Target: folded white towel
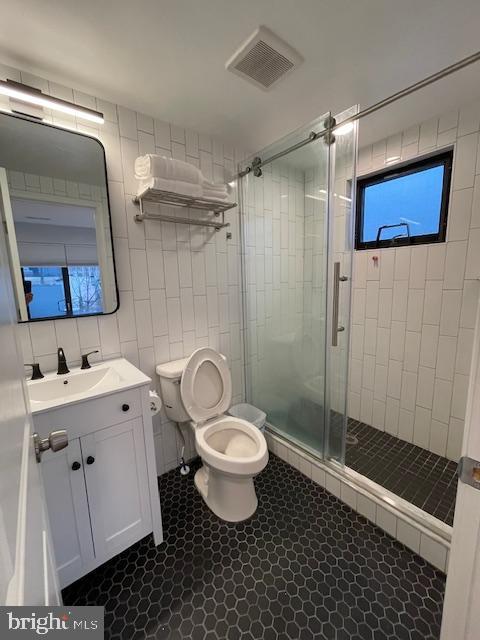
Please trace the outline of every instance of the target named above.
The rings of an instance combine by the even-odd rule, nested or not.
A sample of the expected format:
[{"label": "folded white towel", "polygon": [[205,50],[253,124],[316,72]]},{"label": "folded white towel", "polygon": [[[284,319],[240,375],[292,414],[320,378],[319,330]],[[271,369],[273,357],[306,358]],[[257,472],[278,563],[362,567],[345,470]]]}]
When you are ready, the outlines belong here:
[{"label": "folded white towel", "polygon": [[162,178],[148,178],[150,179],[140,180],[138,189],[137,196],[141,196],[149,189],[155,189],[192,197],[203,197],[203,191],[201,185],[177,180],[169,180]]},{"label": "folded white towel", "polygon": [[226,191],[227,191],[227,185],[222,183],[223,184],[219,184],[213,183],[205,179],[204,179],[203,183],[203,187],[211,190]]},{"label": "folded white towel", "polygon": [[192,164],[183,161],[154,154],[147,154],[137,158],[135,162],[135,177],[140,180],[151,178],[160,178],[168,180],[173,180],[200,185],[203,183],[204,178],[200,170]]},{"label": "folded white towel", "polygon": [[205,191],[206,190],[213,192],[225,193],[226,195],[228,192],[228,188],[226,184],[218,184],[212,183],[206,180],[204,180],[202,184],[202,185]]},{"label": "folded white towel", "polygon": [[228,196],[228,193],[226,192],[219,191],[208,189],[204,187],[203,190],[203,195],[205,198],[209,198],[221,200],[225,200]]},{"label": "folded white towel", "polygon": [[216,184],[205,179],[201,171],[192,164],[178,160],[155,154],[147,154],[137,158],[135,162],[135,176],[139,180],[138,195],[142,195],[147,189],[156,189],[193,197],[202,197],[222,202],[228,198],[228,189],[226,184]]},{"label": "folded white towel", "polygon": [[221,197],[209,195],[208,196],[204,194],[203,197],[208,199],[209,200],[224,204],[228,203],[228,202],[225,197]]}]

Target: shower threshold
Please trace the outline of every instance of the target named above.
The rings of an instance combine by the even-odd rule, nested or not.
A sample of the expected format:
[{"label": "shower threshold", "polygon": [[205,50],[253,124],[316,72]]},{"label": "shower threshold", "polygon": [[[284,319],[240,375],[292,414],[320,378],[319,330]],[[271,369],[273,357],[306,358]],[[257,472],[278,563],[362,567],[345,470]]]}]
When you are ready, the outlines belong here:
[{"label": "shower threshold", "polygon": [[[372,481],[450,526],[453,524],[457,484],[456,463],[361,422],[349,418],[345,465]],[[355,445],[352,441],[353,437],[358,441]]]}]

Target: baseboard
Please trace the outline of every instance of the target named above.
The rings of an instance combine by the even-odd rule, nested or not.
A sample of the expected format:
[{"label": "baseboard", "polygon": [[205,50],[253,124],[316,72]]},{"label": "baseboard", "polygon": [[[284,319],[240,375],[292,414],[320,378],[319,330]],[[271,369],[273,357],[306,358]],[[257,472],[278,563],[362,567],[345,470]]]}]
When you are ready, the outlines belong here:
[{"label": "baseboard", "polygon": [[452,528],[437,519],[354,471],[332,462],[322,461],[269,430],[268,425],[265,434],[269,449],[275,454],[325,489],[419,555],[442,572],[447,572]]}]

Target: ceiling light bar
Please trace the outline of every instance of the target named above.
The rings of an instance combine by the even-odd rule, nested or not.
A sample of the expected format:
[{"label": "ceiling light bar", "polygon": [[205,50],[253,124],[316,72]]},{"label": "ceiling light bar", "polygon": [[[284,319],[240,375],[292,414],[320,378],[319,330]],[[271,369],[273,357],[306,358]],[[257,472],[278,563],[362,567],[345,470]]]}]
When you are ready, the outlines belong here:
[{"label": "ceiling light bar", "polygon": [[103,124],[104,120],[103,113],[74,104],[70,102],[43,94],[41,90],[8,79],[6,80],[0,80],[0,94],[5,95],[19,101],[32,104],[49,109],[61,112],[99,124]]}]

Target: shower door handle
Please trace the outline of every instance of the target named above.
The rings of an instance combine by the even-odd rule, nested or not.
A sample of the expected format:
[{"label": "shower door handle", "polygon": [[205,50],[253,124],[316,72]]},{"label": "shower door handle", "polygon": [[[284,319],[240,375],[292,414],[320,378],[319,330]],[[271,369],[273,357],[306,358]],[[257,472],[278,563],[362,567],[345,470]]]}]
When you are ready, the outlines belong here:
[{"label": "shower door handle", "polygon": [[340,283],[348,280],[347,276],[340,276],[340,262],[335,262],[334,265],[333,282],[332,327],[332,346],[338,346],[338,333],[344,331],[346,327],[339,326],[338,322],[339,312],[339,289]]}]

